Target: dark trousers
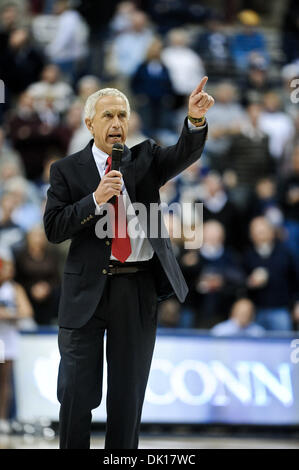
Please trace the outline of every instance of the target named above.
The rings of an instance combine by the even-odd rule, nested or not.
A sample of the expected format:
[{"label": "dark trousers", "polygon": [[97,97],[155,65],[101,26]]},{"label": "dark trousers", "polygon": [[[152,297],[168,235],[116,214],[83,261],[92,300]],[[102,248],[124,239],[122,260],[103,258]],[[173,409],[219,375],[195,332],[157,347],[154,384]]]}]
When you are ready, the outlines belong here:
[{"label": "dark trousers", "polygon": [[91,410],[99,406],[101,401],[103,366],[103,338],[106,329],[106,352],[108,377],[107,404],[107,417],[105,449],[129,449],[138,447],[139,429],[144,396],[152,358],[156,334],[157,318],[157,297],[153,274],[149,271],[141,271],[133,274],[108,275],[104,293],[94,314],[87,324],[78,329],[60,328],[58,340],[61,357],[58,379],[58,399],[60,403],[60,448],[65,449],[77,448],[82,449],[90,447]]}]

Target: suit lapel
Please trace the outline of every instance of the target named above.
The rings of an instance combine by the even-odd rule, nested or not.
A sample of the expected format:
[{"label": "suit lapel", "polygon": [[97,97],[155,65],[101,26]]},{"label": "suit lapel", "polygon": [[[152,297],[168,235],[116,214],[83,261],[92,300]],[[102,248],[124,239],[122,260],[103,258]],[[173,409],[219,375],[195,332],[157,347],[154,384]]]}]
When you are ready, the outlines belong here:
[{"label": "suit lapel", "polygon": [[[89,143],[77,156],[80,167],[80,173],[84,182],[86,188],[87,194],[94,192],[101,180],[92,152],[93,141],[92,139]],[[135,165],[135,161],[131,159],[131,152],[129,148],[125,146],[120,168],[124,180],[125,186],[129,195],[131,202],[136,202],[136,194]]]},{"label": "suit lapel", "polygon": [[78,154],[78,162],[80,166],[80,173],[82,177],[86,189],[86,193],[88,194],[95,191],[101,179],[93,156],[92,151],[93,140],[91,140],[87,146]]},{"label": "suit lapel", "polygon": [[120,167],[120,172],[122,173],[124,182],[131,201],[132,203],[136,202],[136,176],[135,165],[136,161],[131,158],[132,157],[130,149],[125,145],[123,156]]}]

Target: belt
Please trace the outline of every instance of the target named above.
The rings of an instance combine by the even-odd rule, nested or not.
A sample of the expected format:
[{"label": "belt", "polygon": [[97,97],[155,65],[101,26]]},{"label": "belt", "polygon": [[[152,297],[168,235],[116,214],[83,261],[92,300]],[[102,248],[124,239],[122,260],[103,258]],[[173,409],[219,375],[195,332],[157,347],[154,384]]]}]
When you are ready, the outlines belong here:
[{"label": "belt", "polygon": [[148,270],[150,267],[150,261],[143,261],[145,262],[131,263],[124,263],[110,262],[109,266],[108,267],[108,275],[127,274],[131,274],[139,272]]}]

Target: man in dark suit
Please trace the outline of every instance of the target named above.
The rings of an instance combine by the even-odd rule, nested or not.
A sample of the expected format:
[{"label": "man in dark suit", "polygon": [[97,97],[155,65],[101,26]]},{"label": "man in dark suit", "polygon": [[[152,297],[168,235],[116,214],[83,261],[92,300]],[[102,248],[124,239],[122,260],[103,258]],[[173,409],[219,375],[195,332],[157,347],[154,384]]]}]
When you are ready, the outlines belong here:
[{"label": "man in dark suit", "polygon": [[[47,203],[44,216],[45,231],[50,242],[59,243],[67,239],[72,240],[65,266],[59,310],[59,346],[61,357],[58,381],[58,398],[60,402],[60,448],[89,448],[90,440],[91,410],[99,406],[101,399],[103,364],[103,338],[106,330],[106,351],[108,374],[106,448],[137,448],[142,407],[155,342],[158,302],[174,294],[183,302],[187,293],[187,287],[172,250],[169,238],[153,235],[151,230],[150,204],[160,203],[159,188],[199,158],[202,152],[207,133],[205,114],[215,101],[203,89],[207,80],[206,76],[190,96],[188,114],[178,144],[163,149],[149,139],[130,149],[125,146],[120,171],[111,170],[111,155],[113,144],[126,142],[130,107],[126,96],[114,89],[99,90],[88,98],[85,108],[85,122],[94,138],[85,149],[52,164]],[[146,233],[143,224],[133,233],[127,218],[123,219],[124,236],[102,234],[105,203],[115,196],[119,213],[125,208],[123,200],[125,195],[130,204],[143,203],[149,228]]]}]

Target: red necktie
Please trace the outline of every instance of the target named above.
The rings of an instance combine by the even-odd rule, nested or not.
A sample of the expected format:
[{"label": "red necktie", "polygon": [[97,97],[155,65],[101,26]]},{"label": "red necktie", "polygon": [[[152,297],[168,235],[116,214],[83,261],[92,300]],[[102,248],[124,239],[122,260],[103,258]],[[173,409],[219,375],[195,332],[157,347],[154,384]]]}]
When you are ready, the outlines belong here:
[{"label": "red necktie", "polygon": [[[114,237],[112,241],[112,255],[118,260],[123,263],[124,263],[131,253],[131,244],[127,228],[126,210],[122,196],[116,198],[114,205],[115,217],[115,225],[113,228]],[[110,155],[107,159],[107,167],[104,174],[107,174],[111,169],[112,158]],[[121,229],[119,235],[118,224],[123,228],[125,227],[125,234],[121,232],[124,232]],[[118,236],[121,234],[123,236]]]}]

